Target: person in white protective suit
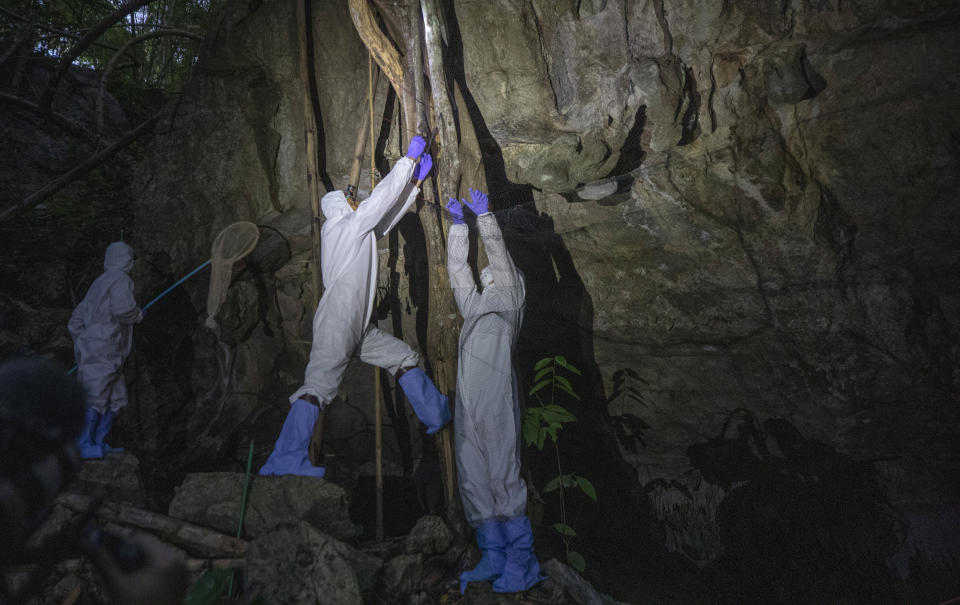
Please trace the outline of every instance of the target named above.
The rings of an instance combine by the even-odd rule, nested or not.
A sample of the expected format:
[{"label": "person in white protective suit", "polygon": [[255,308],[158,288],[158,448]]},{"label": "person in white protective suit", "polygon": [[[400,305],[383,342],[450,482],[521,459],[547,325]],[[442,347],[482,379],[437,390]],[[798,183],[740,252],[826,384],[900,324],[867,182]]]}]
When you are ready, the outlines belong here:
[{"label": "person in white protective suit", "polygon": [[[313,342],[303,384],[290,398],[292,405],[272,453],[258,473],[262,475],[298,475],[322,477],[326,470],[309,462],[308,447],[319,412],[334,399],[348,364],[355,355],[362,361],[388,370],[396,376],[413,409],[430,434],[439,431],[450,419],[447,397],[441,394],[418,365],[419,356],[409,345],[369,324],[374,304],[378,270],[377,239],[389,232],[414,202],[420,190],[419,186],[433,165],[430,155],[424,154],[425,140],[418,136],[411,141],[407,154],[354,210],[342,191],[329,192],[320,200],[325,219],[321,234],[321,268],[325,290],[313,318]],[[415,186],[411,181],[411,176],[418,180]]]},{"label": "person in white protective suit", "polygon": [[124,242],[113,242],[106,248],[103,273],[95,280],[81,302],[74,310],[68,324],[68,329],[73,339],[79,381],[86,391],[87,405],[85,423],[78,441],[82,459],[101,458],[106,454],[123,450],[107,445],[104,440],[111,429],[117,412],[127,404],[127,392],[122,367],[132,348],[133,324],[142,321],[143,312],[137,305],[133,294],[134,285],[129,273],[133,267],[134,257],[132,248]]},{"label": "person in white protective suit", "polygon": [[[456,303],[464,320],[459,341],[458,372],[455,408],[455,448],[461,495],[467,520],[475,529],[482,556],[478,566],[460,575],[461,594],[469,582],[493,581],[494,592],[517,592],[529,589],[543,579],[533,549],[532,530],[526,512],[527,488],[520,476],[520,444],[521,428],[518,385],[513,359],[522,322],[525,302],[525,285],[522,273],[514,266],[496,219],[488,210],[488,198],[482,192],[470,189],[472,202],[451,199],[447,205],[454,222],[448,233],[448,272]],[[467,259],[469,247],[468,230],[463,218],[463,204],[477,214],[477,225],[489,262],[481,272],[482,291],[477,290]]]}]

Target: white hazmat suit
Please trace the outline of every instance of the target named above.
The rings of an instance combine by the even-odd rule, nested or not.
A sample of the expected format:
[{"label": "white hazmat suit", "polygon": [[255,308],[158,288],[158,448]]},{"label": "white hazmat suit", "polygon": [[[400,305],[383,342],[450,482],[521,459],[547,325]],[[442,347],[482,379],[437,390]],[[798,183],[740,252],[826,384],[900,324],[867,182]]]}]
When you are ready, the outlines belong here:
[{"label": "white hazmat suit", "polygon": [[474,527],[488,520],[510,518],[525,514],[527,493],[525,484],[520,477],[519,441],[520,428],[518,381],[514,370],[513,355],[522,323],[525,300],[524,279],[509,255],[496,219],[491,212],[477,217],[477,225],[490,264],[483,270],[484,290],[478,293],[467,260],[469,246],[467,225],[451,225],[448,240],[448,271],[456,303],[464,319],[459,341],[458,373],[455,410],[455,434],[456,456],[461,492],[467,519]]},{"label": "white hazmat suit", "polygon": [[[324,196],[321,202],[325,219],[321,234],[322,272],[325,290],[313,318],[313,342],[303,384],[290,398],[292,406],[272,454],[260,471],[261,475],[295,474],[322,477],[325,469],[309,464],[308,445],[319,411],[335,398],[344,373],[354,354],[363,362],[386,369],[396,375],[399,370],[411,368],[398,379],[419,418],[429,427],[428,433],[436,432],[450,419],[447,401],[417,366],[420,357],[408,344],[369,324],[374,304],[378,272],[377,239],[390,231],[414,202],[420,189],[410,183],[416,164],[410,157],[403,157],[354,212],[342,191],[334,191]],[[311,396],[315,397],[319,406],[310,403]]]},{"label": "white hazmat suit", "polygon": [[334,191],[324,196],[321,205],[325,220],[321,233],[321,267],[325,290],[313,318],[313,342],[303,384],[290,398],[291,403],[306,393],[316,396],[324,407],[336,396],[343,375],[353,355],[358,352],[362,361],[385,368],[395,374],[399,368],[417,365],[418,356],[406,343],[370,325],[378,276],[377,239],[389,232],[415,201],[419,189],[409,184],[416,164],[409,158],[403,157],[370,195],[353,212],[342,191]]},{"label": "white hazmat suit", "polygon": [[524,276],[513,264],[494,214],[487,212],[487,195],[471,189],[473,204],[463,203],[478,213],[477,225],[490,264],[481,271],[482,291],[476,289],[468,263],[468,231],[458,202],[452,199],[447,207],[455,219],[448,236],[448,269],[455,300],[464,319],[459,344],[458,375],[456,403],[455,449],[462,498],[467,519],[476,529],[476,539],[483,556],[477,566],[460,574],[460,589],[463,594],[468,583],[492,581],[494,592],[521,592],[543,580],[533,549],[532,527],[526,513],[527,488],[520,476],[520,417],[518,384],[513,359],[522,323],[525,300]]},{"label": "white hazmat suit", "polygon": [[127,405],[127,392],[121,368],[132,347],[133,324],[140,321],[143,315],[134,298],[134,284],[129,275],[134,259],[132,247],[122,242],[114,242],[107,247],[104,263],[105,272],[95,280],[79,305],[74,310],[69,321],[68,329],[73,339],[79,381],[86,390],[88,403],[100,413],[118,410]]},{"label": "white hazmat suit", "polygon": [[74,341],[75,356],[78,368],[78,379],[85,389],[88,406],[85,417],[85,425],[77,444],[83,458],[101,458],[104,454],[121,449],[111,447],[103,441],[112,427],[117,411],[128,404],[127,393],[122,366],[132,347],[133,324],[139,322],[144,315],[137,305],[133,294],[134,284],[129,275],[134,261],[133,248],[122,242],[114,242],[107,247],[104,263],[104,273],[95,280],[79,305],[74,309],[68,324],[68,329]]}]

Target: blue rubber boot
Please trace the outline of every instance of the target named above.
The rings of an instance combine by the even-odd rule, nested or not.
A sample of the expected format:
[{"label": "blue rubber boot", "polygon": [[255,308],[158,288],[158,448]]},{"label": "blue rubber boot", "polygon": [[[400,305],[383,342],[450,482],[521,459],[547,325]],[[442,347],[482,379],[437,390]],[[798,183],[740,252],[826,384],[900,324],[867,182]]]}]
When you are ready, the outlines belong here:
[{"label": "blue rubber boot", "polygon": [[94,444],[101,448],[103,455],[107,455],[113,453],[121,453],[125,450],[122,448],[114,448],[104,442],[106,436],[112,428],[116,414],[113,410],[105,412],[101,416],[94,432]]},{"label": "blue rubber boot", "polygon": [[437,390],[434,384],[426,374],[420,368],[411,368],[403,373],[398,380],[415,413],[423,424],[427,426],[426,434],[434,434],[450,421],[451,417],[448,404],[448,398]]},{"label": "blue rubber boot", "polygon": [[539,564],[533,552],[533,540],[532,531],[529,520],[526,516],[520,516],[501,523],[501,527],[506,544],[506,562],[502,574],[493,584],[493,592],[504,593],[520,592],[527,590],[545,579],[540,573]]},{"label": "blue rubber boot", "polygon": [[77,444],[80,454],[81,459],[102,459],[104,454],[101,447],[94,442],[94,437],[100,418],[100,414],[92,407],[87,407],[85,414],[85,421],[80,434],[77,440]]},{"label": "blue rubber boot", "polygon": [[309,459],[308,450],[315,423],[319,414],[319,407],[302,399],[297,399],[292,405],[281,430],[273,451],[267,461],[259,471],[259,475],[295,475],[322,478],[326,468],[313,465]]},{"label": "blue rubber boot", "polygon": [[483,555],[477,566],[470,570],[463,572],[460,576],[460,591],[463,595],[469,582],[483,582],[498,578],[502,572],[506,561],[505,542],[499,521],[492,520],[480,524],[476,530],[477,543]]}]

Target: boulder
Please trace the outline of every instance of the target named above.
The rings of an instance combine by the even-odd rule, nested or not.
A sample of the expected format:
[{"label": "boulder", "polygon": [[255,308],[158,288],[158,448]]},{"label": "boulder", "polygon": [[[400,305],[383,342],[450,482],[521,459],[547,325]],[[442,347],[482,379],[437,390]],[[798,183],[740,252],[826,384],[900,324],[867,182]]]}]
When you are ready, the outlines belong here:
[{"label": "boulder", "polygon": [[317,530],[307,522],[296,522],[291,525],[266,532],[251,542],[246,555],[248,584],[261,587],[260,595],[266,602],[284,605],[294,603],[334,603],[348,605],[361,605],[364,601],[364,594],[372,590],[382,562]]},{"label": "boulder", "polygon": [[454,536],[441,517],[429,515],[420,518],[407,536],[405,548],[407,553],[421,553],[425,555],[439,554],[445,552],[453,542]]},{"label": "boulder", "polygon": [[[302,521],[336,539],[349,540],[356,538],[356,530],[349,516],[349,495],[337,485],[322,479],[294,476],[264,477],[253,475],[251,479],[244,525],[244,536],[255,538],[285,525]],[[196,473],[188,475],[177,489],[175,496],[169,507],[169,515],[217,530],[230,535],[236,534],[245,475],[238,473]]]}]

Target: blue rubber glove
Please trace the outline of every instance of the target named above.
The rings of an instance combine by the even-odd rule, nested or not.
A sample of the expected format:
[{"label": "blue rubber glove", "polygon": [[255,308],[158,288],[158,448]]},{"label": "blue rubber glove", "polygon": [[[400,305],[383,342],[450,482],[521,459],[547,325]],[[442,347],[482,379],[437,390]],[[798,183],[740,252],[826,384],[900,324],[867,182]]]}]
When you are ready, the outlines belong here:
[{"label": "blue rubber glove", "polygon": [[465,224],[462,203],[454,198],[449,198],[449,201],[446,206],[452,217],[454,224]]},{"label": "blue rubber glove", "polygon": [[426,142],[421,136],[417,135],[411,139],[406,156],[417,160],[424,152],[426,146]]},{"label": "blue rubber glove", "polygon": [[481,191],[471,188],[469,189],[473,203],[468,202],[464,202],[477,216],[488,212],[488,196]]},{"label": "blue rubber glove", "polygon": [[420,161],[415,168],[413,173],[416,180],[420,181],[424,180],[432,167],[432,156],[428,153],[424,153]]}]

